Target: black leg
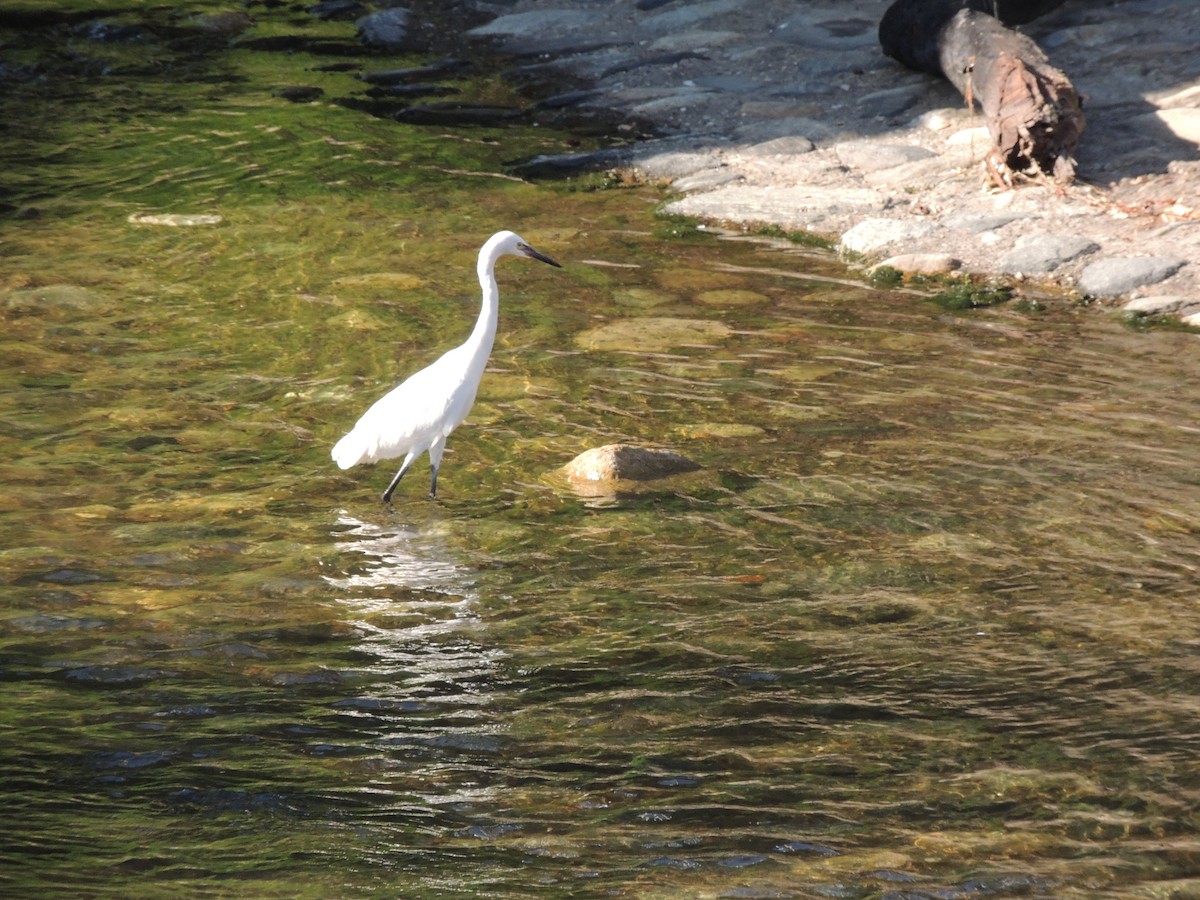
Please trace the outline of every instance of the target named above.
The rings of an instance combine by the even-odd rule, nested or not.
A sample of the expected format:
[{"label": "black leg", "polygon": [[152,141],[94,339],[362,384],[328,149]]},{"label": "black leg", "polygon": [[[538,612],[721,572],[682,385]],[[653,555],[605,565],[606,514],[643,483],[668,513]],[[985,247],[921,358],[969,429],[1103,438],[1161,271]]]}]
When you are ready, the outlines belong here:
[{"label": "black leg", "polygon": [[393,492],[411,464],[411,460],[406,460],[396,475],[383,494],[381,498],[383,503],[390,503]]},{"label": "black leg", "polygon": [[432,467],[432,473],[429,497],[431,499],[436,499],[436,492],[438,472],[438,467]]}]

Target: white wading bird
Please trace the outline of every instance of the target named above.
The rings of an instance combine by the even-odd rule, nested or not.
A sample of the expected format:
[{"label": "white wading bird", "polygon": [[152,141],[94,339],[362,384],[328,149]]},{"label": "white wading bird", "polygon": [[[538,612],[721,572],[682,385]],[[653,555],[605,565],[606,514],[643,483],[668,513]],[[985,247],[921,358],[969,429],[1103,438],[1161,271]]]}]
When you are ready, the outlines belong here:
[{"label": "white wading bird", "polygon": [[467,340],[400,384],[372,405],[351,430],[332,448],[332,458],[342,470],[360,464],[404,456],[400,469],[381,497],[388,503],[401,478],[420,455],[428,450],[432,471],[429,496],[435,499],[439,467],[448,435],[469,415],[494,341],[498,316],[498,290],[494,272],[497,261],[504,255],[525,256],[560,268],[559,263],[536,251],[510,230],[495,233],[481,248],[476,266],[482,290],[482,305],[476,324]]}]

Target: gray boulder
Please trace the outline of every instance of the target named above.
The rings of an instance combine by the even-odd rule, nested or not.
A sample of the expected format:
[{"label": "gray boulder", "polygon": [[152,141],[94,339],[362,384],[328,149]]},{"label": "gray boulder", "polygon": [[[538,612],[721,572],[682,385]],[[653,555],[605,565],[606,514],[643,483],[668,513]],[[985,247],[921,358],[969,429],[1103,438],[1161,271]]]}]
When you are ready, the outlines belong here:
[{"label": "gray boulder", "polygon": [[373,13],[357,20],[355,24],[357,36],[365,45],[374,49],[389,50],[403,49],[408,33],[409,10],[397,7]]}]

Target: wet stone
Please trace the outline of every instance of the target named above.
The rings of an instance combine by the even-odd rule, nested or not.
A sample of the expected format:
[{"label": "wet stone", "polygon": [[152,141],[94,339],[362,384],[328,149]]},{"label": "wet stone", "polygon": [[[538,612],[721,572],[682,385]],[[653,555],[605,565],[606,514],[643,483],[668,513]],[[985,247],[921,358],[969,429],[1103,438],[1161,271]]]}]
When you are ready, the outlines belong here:
[{"label": "wet stone", "polygon": [[42,287],[21,289],[0,293],[0,310],[20,315],[35,315],[41,313],[54,313],[86,310],[100,305],[104,302],[102,297],[90,289],[75,285],[59,284]]},{"label": "wet stone", "polygon": [[170,760],[173,754],[167,751],[148,751],[144,752],[126,751],[114,751],[99,754],[94,758],[95,767],[103,769],[111,768],[128,769],[138,769],[157,765]]},{"label": "wet stone", "polygon": [[1064,264],[1100,249],[1096,243],[1081,236],[1050,233],[1035,233],[1018,238],[1012,249],[1001,258],[998,264],[999,271],[1010,273],[1037,274],[1047,273]]},{"label": "wet stone", "polygon": [[1181,312],[1200,301],[1190,301],[1185,297],[1170,295],[1157,295],[1132,299],[1122,307],[1123,311],[1131,314],[1142,315],[1163,315]]},{"label": "wet stone", "polygon": [[602,171],[626,164],[630,158],[630,151],[625,148],[612,148],[589,152],[540,155],[511,167],[512,173],[528,179],[545,178],[560,178],[582,173]]},{"label": "wet stone", "polygon": [[75,630],[91,630],[103,627],[109,623],[102,619],[45,614],[38,614],[33,616],[19,617],[10,621],[10,625],[19,630],[30,633],[51,633]]},{"label": "wet stone", "polygon": [[679,191],[694,192],[712,190],[732,182],[741,182],[744,178],[733,169],[723,166],[714,166],[674,180],[671,185]]},{"label": "wet stone", "polygon": [[200,31],[213,35],[234,36],[253,27],[255,22],[248,14],[238,11],[220,11],[198,15],[189,20],[191,25]]},{"label": "wet stone", "polygon": [[1141,286],[1161,282],[1175,273],[1186,264],[1186,260],[1171,258],[1145,257],[1109,257],[1090,264],[1082,272],[1079,281],[1079,288],[1087,294],[1099,296],[1113,296],[1127,293]]},{"label": "wet stone", "polygon": [[300,672],[278,673],[270,678],[270,683],[281,686],[330,685],[340,684],[341,679],[337,672],[326,670],[311,672]]},{"label": "wet stone", "polygon": [[314,101],[318,99],[324,95],[324,89],[314,86],[295,86],[283,88],[277,91],[277,96],[290,102],[299,103],[306,103]]},{"label": "wet stone", "polygon": [[126,447],[135,452],[141,452],[154,447],[163,445],[176,446],[180,444],[178,438],[169,435],[165,436],[161,435],[146,434],[135,437],[126,442]]},{"label": "wet stone", "polygon": [[573,9],[551,9],[532,12],[502,15],[490,22],[466,32],[470,37],[517,37],[524,38],[570,31],[600,29],[603,24],[602,18],[594,13]]},{"label": "wet stone", "polygon": [[586,105],[591,101],[596,100],[604,96],[604,92],[596,89],[587,90],[573,90],[554,95],[538,102],[538,108],[548,110],[567,109]]},{"label": "wet stone", "polygon": [[110,44],[119,43],[144,43],[154,39],[153,33],[138,25],[115,23],[100,21],[94,21],[80,26],[77,30],[78,34],[93,42]]},{"label": "wet stone", "polygon": [[719,31],[699,29],[678,34],[669,34],[654,41],[650,46],[650,50],[683,51],[695,51],[722,46],[741,39],[743,35],[732,31]]},{"label": "wet stone", "polygon": [[729,868],[738,869],[751,867],[768,861],[768,857],[755,854],[743,854],[724,858],[718,861],[718,865],[725,868]]},{"label": "wet stone", "polygon": [[477,104],[444,102],[411,106],[396,112],[392,117],[398,122],[413,124],[440,125],[449,126],[457,125],[468,126],[497,126],[504,122],[520,118],[524,113],[520,108]]},{"label": "wet stone", "polygon": [[678,32],[689,28],[716,16],[738,11],[742,0],[707,0],[707,2],[691,3],[677,9],[646,18],[641,23],[643,30],[654,33]]},{"label": "wet stone", "polygon": [[264,660],[268,658],[268,654],[256,648],[246,644],[234,642],[228,642],[215,648],[214,653],[230,659],[240,658]]},{"label": "wet stone", "polygon": [[286,795],[272,792],[251,793],[239,790],[183,788],[170,794],[168,799],[175,804],[191,807],[199,807],[222,812],[297,812],[295,801]]},{"label": "wet stone", "polygon": [[579,333],[575,339],[580,347],[587,350],[605,351],[622,350],[648,352],[679,346],[707,346],[732,334],[732,329],[721,322],[697,319],[658,317],[633,317],[616,321]]},{"label": "wet stone", "polygon": [[702,864],[697,860],[663,856],[649,860],[644,864],[648,867],[652,867],[669,868],[684,871],[698,870]]},{"label": "wet stone", "polygon": [[678,432],[689,438],[719,439],[752,438],[765,434],[764,428],[748,423],[702,423],[691,425],[683,425],[678,428]]},{"label": "wet stone", "polygon": [[376,70],[361,73],[358,78],[366,83],[376,85],[389,85],[406,84],[448,77],[461,74],[471,69],[471,65],[467,61],[451,58],[447,58],[424,66]]},{"label": "wet stone", "polygon": [[158,669],[149,669],[121,666],[96,665],[68,670],[65,676],[68,681],[108,686],[125,686],[145,683],[167,678],[178,677],[177,673]]},{"label": "wet stone", "polygon": [[38,580],[49,583],[74,586],[113,580],[107,576],[94,571],[77,568],[60,568],[40,576]]},{"label": "wet stone", "polygon": [[572,481],[652,480],[676,474],[698,470],[700,466],[686,457],[673,451],[622,444],[613,444],[591,449],[580,454],[563,468],[563,474]]},{"label": "wet stone", "polygon": [[647,309],[673,302],[677,299],[674,295],[642,287],[636,287],[615,291],[613,297],[614,301],[623,306],[641,309]]},{"label": "wet stone", "polygon": [[712,75],[710,76],[700,76],[693,79],[696,86],[711,90],[735,93],[751,93],[759,91],[764,84],[759,80],[737,75]]},{"label": "wet stone", "polygon": [[520,12],[498,17],[467,32],[468,37],[498,38],[501,47],[510,53],[525,54],[578,52],[604,46],[604,42],[595,40],[595,35],[599,35],[605,22],[597,13],[580,10],[541,10],[534,12]]},{"label": "wet stone", "polygon": [[415,83],[411,84],[397,84],[373,87],[368,90],[368,95],[374,97],[401,97],[409,99],[424,97],[449,96],[460,94],[460,90],[453,87],[431,83]]},{"label": "wet stone", "polygon": [[781,681],[781,676],[778,672],[756,670],[746,671],[730,667],[721,667],[715,671],[718,676],[732,680],[738,684],[743,685],[775,684]]},{"label": "wet stone", "polygon": [[360,41],[371,48],[385,50],[397,50],[403,48],[408,32],[409,10],[397,7],[376,12],[355,21],[356,33]]},{"label": "wet stone", "polygon": [[753,306],[769,302],[769,296],[755,291],[740,289],[717,289],[702,292],[696,296],[697,302],[710,306],[720,308]]},{"label": "wet stone", "polygon": [[315,18],[323,20],[356,20],[369,12],[368,8],[357,0],[324,0],[307,8],[308,13]]},{"label": "wet stone", "polygon": [[154,714],[166,718],[200,718],[213,716],[219,714],[214,707],[203,704],[192,704],[194,705],[177,706]]}]

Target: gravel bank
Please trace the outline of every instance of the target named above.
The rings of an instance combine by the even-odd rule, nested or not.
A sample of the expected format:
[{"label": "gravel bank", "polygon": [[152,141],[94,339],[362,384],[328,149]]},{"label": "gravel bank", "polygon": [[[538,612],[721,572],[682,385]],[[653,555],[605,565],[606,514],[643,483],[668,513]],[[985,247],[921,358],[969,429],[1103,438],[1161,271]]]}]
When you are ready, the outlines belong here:
[{"label": "gravel bank", "polygon": [[990,145],[985,127],[948,83],[903,68],[880,52],[875,29],[890,0],[701,0],[519,0],[472,3],[476,12],[495,17],[467,32],[468,39],[509,55],[522,78],[565,76],[584,87],[551,102],[615,112],[663,136],[607,158],[648,178],[669,180],[680,195],[667,210],[740,226],[770,224],[828,235],[864,263],[889,260],[898,268],[916,271],[958,270],[1063,287],[1114,305],[1133,301],[1137,312],[1168,312],[1200,325],[1200,51],[1200,5],[1192,0],[1130,0],[1100,3],[1075,0],[1024,28],[1084,95],[1087,126],[1080,146],[1077,183],[1067,188],[1036,183],[999,191],[986,182],[980,161]]}]

